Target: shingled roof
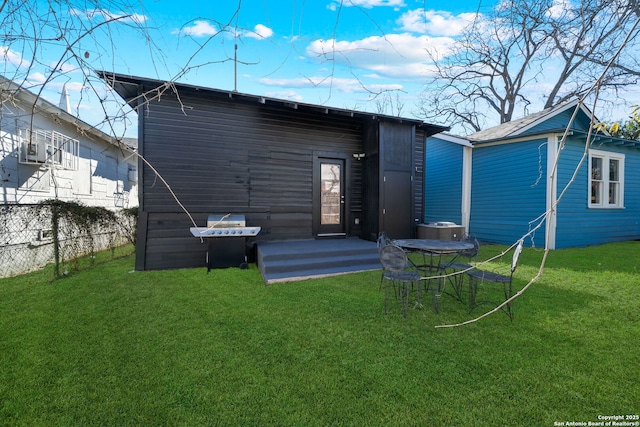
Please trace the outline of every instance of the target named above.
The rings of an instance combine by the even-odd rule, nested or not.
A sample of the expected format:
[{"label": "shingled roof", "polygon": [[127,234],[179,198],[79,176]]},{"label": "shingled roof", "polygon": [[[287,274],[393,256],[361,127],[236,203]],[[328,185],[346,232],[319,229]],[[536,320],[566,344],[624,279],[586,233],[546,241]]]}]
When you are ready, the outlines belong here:
[{"label": "shingled roof", "polygon": [[[559,104],[536,113],[528,115],[519,119],[515,119],[509,122],[498,125],[466,136],[466,139],[473,143],[490,141],[519,136],[524,134],[530,129],[554,116],[570,109],[575,108],[579,103],[578,99],[572,101]],[[582,103],[581,107],[587,115],[591,115],[591,113]]]}]

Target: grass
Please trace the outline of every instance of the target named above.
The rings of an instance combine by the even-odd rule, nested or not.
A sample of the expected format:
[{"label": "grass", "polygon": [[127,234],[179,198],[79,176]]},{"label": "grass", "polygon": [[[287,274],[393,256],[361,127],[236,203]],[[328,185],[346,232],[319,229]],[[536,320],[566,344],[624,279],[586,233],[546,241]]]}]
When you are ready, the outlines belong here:
[{"label": "grass", "polygon": [[[598,421],[598,415],[638,414],[640,410],[640,353],[637,346],[640,333],[640,241],[580,249],[560,250],[550,253],[544,277],[514,303],[515,321],[500,312],[464,328],[437,329],[433,326],[471,319],[463,304],[443,295],[439,316],[429,308],[411,311],[405,320],[396,304],[388,315],[383,315],[383,293],[378,291],[379,271],[265,286],[254,264],[247,270],[234,269],[133,272],[133,257],[114,260],[52,282],[49,270],[0,281],[0,426],[96,426],[293,425],[552,426],[555,422]],[[537,272],[542,252],[525,248],[516,275],[516,288],[520,288]],[[481,258],[497,253],[505,247],[483,246]]]}]

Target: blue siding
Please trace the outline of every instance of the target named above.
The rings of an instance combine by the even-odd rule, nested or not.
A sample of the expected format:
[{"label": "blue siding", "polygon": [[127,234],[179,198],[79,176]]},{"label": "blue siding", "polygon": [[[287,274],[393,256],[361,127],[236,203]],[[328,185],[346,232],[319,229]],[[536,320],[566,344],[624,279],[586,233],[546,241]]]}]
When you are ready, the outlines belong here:
[{"label": "blue siding", "polygon": [[[546,174],[547,152],[546,138],[535,140],[489,147],[476,147],[473,151],[473,174],[470,230],[478,239],[503,244],[512,244],[530,230],[530,223],[546,210]],[[525,244],[543,248],[545,241],[544,227],[537,231],[533,239],[528,239]]]},{"label": "blue siding", "polygon": [[[594,149],[625,154],[624,177],[624,209],[588,209],[588,202],[589,193],[588,186],[588,159],[584,161],[574,182],[573,182],[558,206],[556,248],[576,247],[600,244],[608,242],[621,241],[640,239],[640,150],[602,146],[598,146]],[[558,193],[568,183],[584,152],[584,141],[569,140],[561,155],[558,178]]]},{"label": "blue siding", "polygon": [[425,168],[424,222],[449,221],[461,224],[462,173],[463,147],[457,144],[431,137],[427,141]]}]

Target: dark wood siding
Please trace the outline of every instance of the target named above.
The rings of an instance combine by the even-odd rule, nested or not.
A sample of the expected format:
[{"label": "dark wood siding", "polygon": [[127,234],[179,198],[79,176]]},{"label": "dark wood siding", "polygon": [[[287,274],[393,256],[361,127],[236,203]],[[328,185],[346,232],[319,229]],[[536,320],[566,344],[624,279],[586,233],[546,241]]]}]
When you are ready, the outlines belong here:
[{"label": "dark wood siding", "polygon": [[[312,238],[312,204],[313,152],[317,150],[345,153],[350,164],[348,182],[351,217],[364,217],[362,173],[364,168],[361,162],[353,160],[352,154],[363,152],[363,121],[347,116],[321,113],[234,99],[219,93],[189,89],[180,91],[180,98],[165,95],[158,101],[152,101],[141,114],[141,149],[146,159],[167,182],[177,197],[199,226],[206,225],[207,216],[212,213],[238,213],[246,215],[248,225],[261,226],[262,230],[255,240]],[[147,229],[140,244],[147,247],[143,264],[136,264],[138,269],[150,269],[200,266],[205,264],[206,245],[190,235],[191,220],[151,168],[145,165],[142,169],[141,211],[145,212]],[[347,228],[348,234],[361,233],[352,220]]]},{"label": "dark wood siding", "polygon": [[[414,193],[413,216],[414,225],[416,226],[423,221],[425,214],[425,178],[426,142],[427,135],[423,130],[420,129],[416,130],[414,148],[414,182],[413,189]],[[414,226],[414,232],[417,232]]]},{"label": "dark wood siding", "polygon": [[363,160],[364,169],[363,174],[364,178],[363,183],[363,201],[364,211],[362,223],[362,237],[369,240],[376,240],[380,227],[380,218],[381,214],[380,197],[381,185],[380,187],[381,174],[379,148],[379,127],[377,122],[365,126],[364,137],[364,149],[365,157]]},{"label": "dark wood siding", "polygon": [[[400,123],[380,122],[380,143],[382,155],[381,162],[382,174],[384,185],[381,193],[383,219],[379,229],[385,231],[391,238],[412,238],[415,232],[414,209],[416,198],[420,199],[420,206],[422,197],[421,190],[416,188],[413,182],[415,166],[415,130],[413,126]],[[417,161],[422,162],[422,156]]]}]

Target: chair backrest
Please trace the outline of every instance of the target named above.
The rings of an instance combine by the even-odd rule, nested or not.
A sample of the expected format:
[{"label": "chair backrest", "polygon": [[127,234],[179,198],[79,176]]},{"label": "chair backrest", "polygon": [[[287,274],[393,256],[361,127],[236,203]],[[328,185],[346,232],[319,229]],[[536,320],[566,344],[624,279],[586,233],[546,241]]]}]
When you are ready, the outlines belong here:
[{"label": "chair backrest", "polygon": [[388,237],[384,231],[383,231],[379,233],[377,241],[377,245],[378,251],[381,251],[383,247],[384,247],[393,243],[392,242],[390,238]]},{"label": "chair backrest", "polygon": [[515,249],[514,252],[512,259],[511,269],[511,273],[513,274],[517,267],[519,257],[522,251],[523,247],[523,241],[522,239],[518,241],[518,244]]},{"label": "chair backrest", "polygon": [[473,244],[475,246],[471,249],[464,250],[460,252],[460,255],[469,258],[467,259],[472,259],[477,258],[479,251],[479,241],[474,237],[467,235],[460,240],[464,242],[469,242]]},{"label": "chair backrest", "polygon": [[380,260],[382,265],[385,270],[392,271],[401,271],[407,268],[408,264],[408,260],[407,255],[403,249],[397,246],[392,244],[388,244],[380,250]]}]

